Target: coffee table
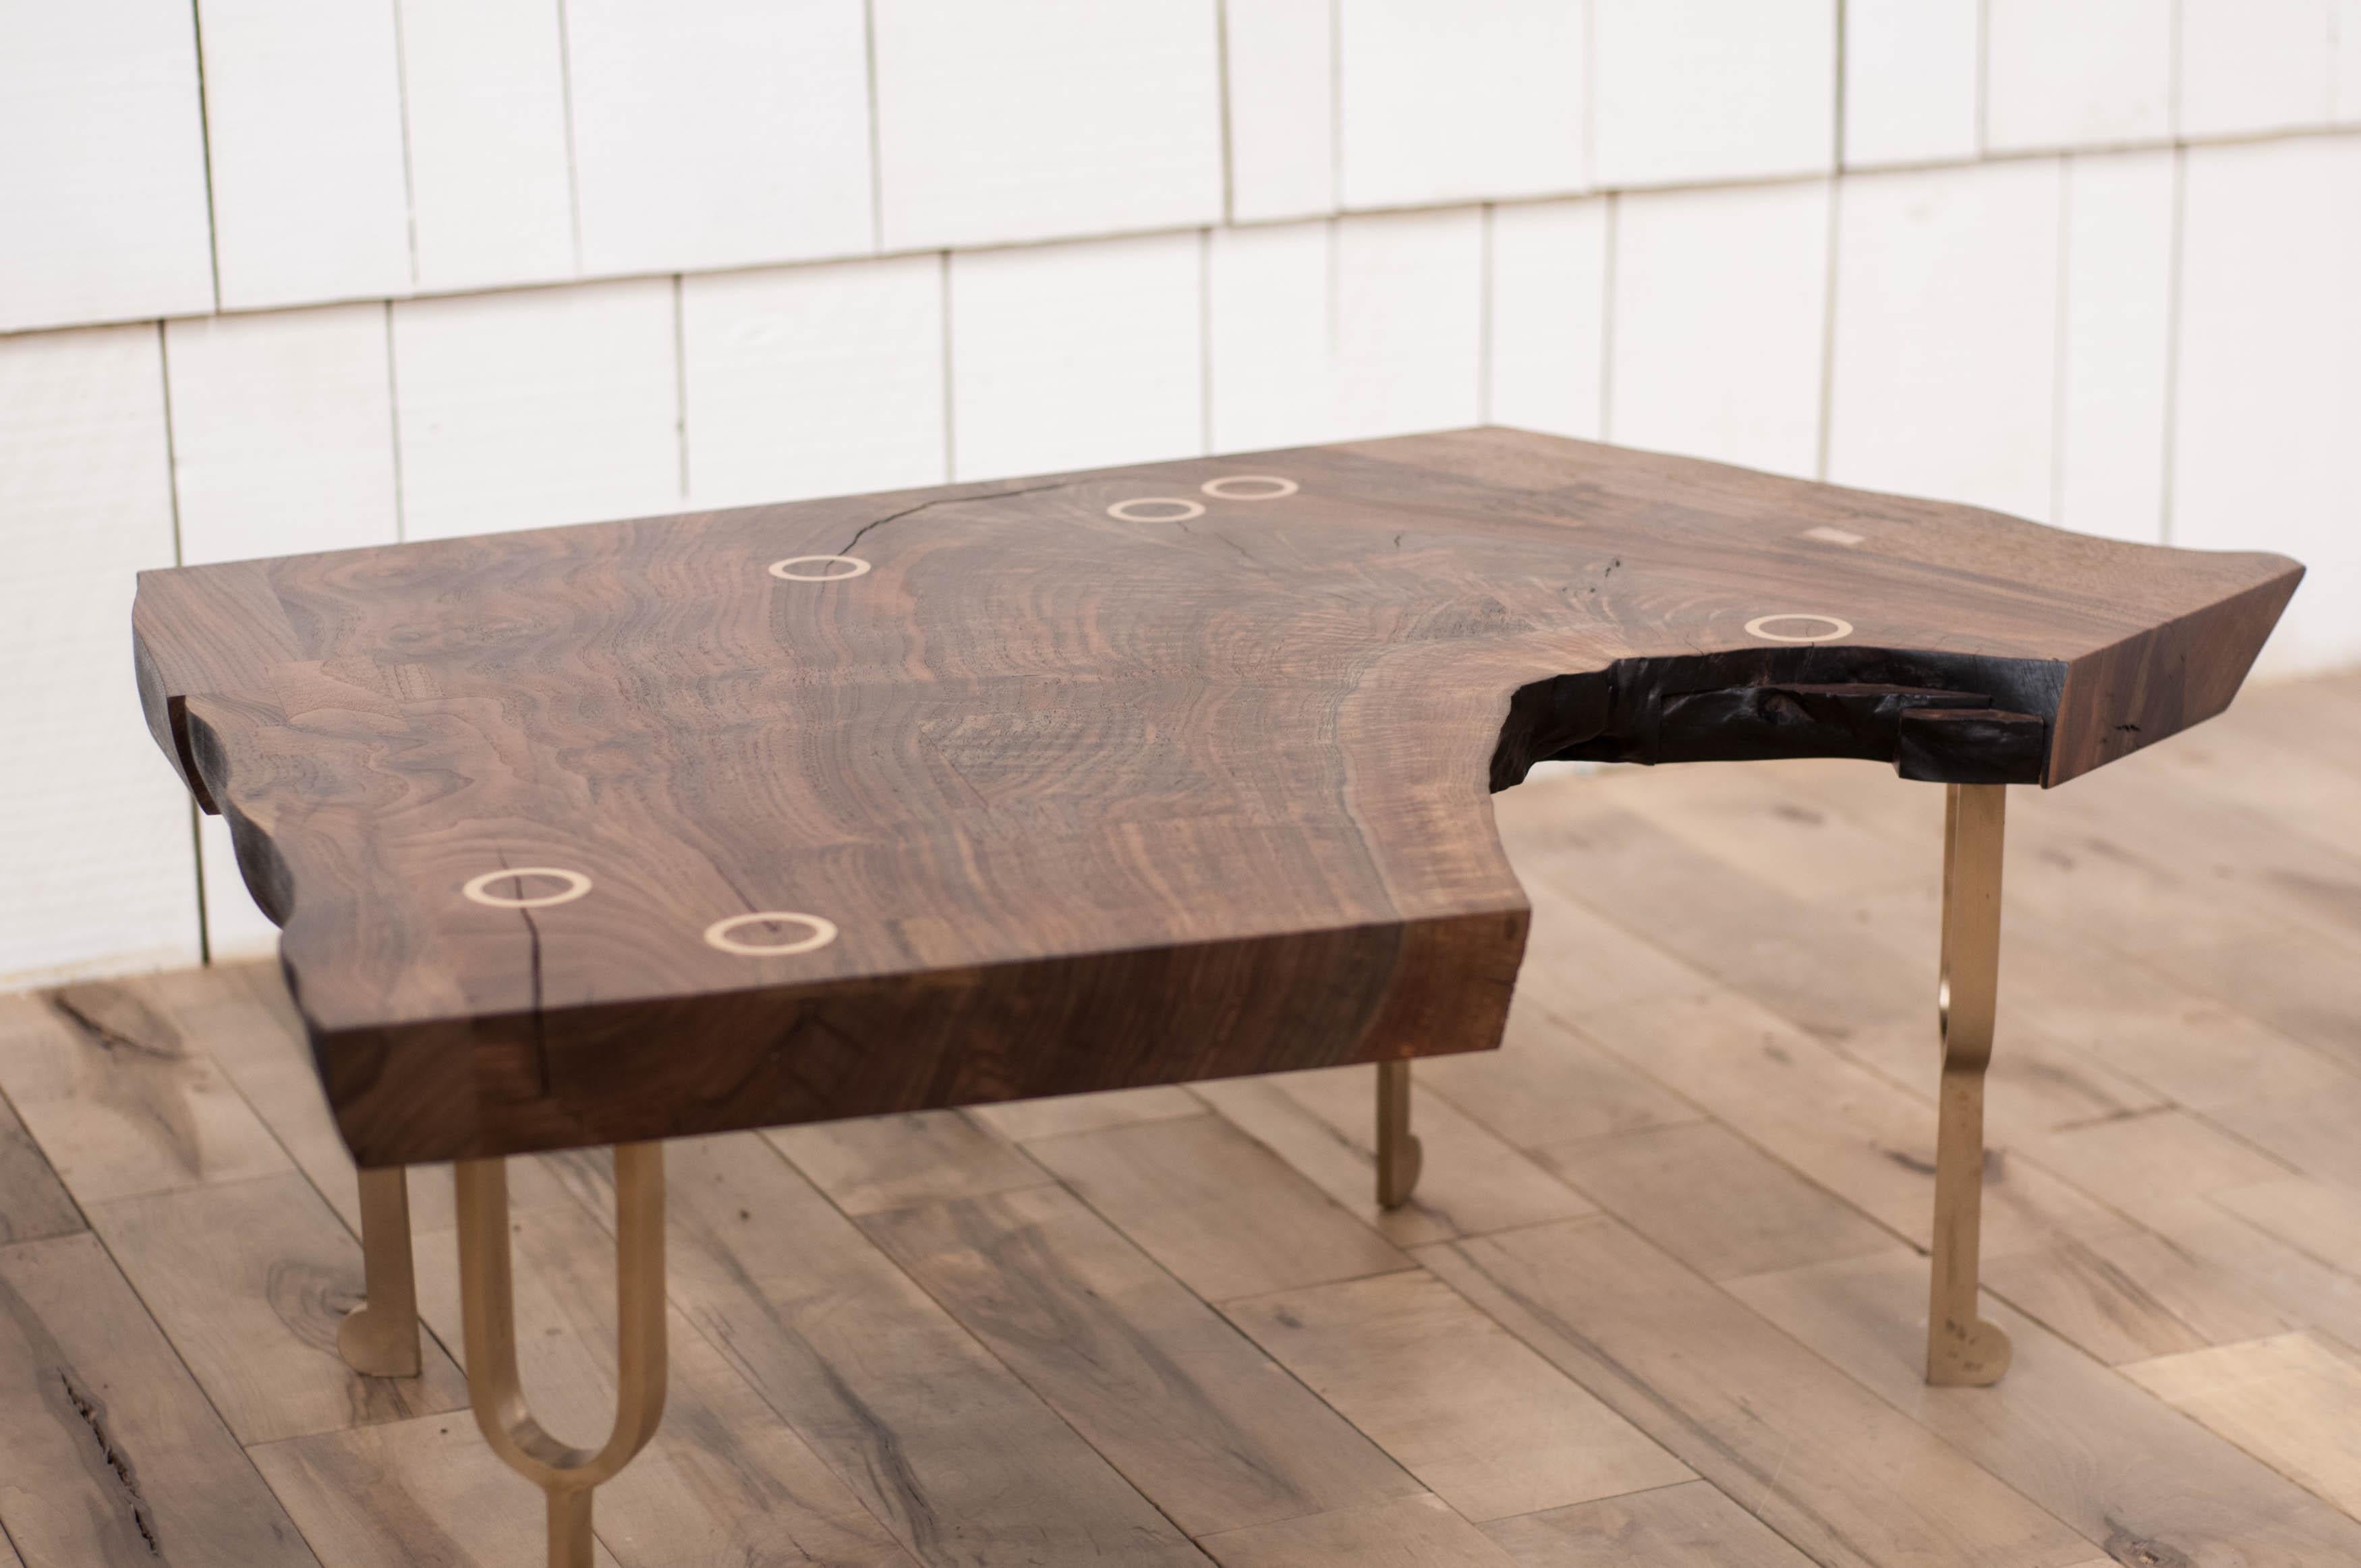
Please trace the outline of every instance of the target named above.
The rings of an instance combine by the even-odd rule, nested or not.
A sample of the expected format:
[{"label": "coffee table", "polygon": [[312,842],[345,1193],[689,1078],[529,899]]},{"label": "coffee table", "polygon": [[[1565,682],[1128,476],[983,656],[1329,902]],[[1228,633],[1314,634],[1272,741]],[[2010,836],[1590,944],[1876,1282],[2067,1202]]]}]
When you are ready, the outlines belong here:
[{"label": "coffee table", "polygon": [[[1927,1379],[1989,1384],[2006,1368],[2008,1342],[1976,1312],[1983,1076],[1993,1040],[2005,786],[2060,784],[2224,708],[2302,575],[2282,556],[2166,550],[2076,536],[1991,513],[1508,430],[1488,429],[142,574],[133,620],[148,724],[203,807],[227,817],[246,883],[273,919],[329,1105],[360,1169],[368,1300],[344,1323],[343,1352],[363,1372],[414,1374],[419,1351],[402,1167],[456,1159],[467,1372],[489,1444],[547,1494],[551,1563],[591,1563],[591,1496],[656,1430],[665,1391],[663,1139],[678,1135],[1352,1063],[1375,1063],[1378,1199],[1398,1205],[1417,1181],[1411,1058],[1497,1047],[1525,941],[1528,906],[1494,834],[1488,797],[1545,759],[1645,762],[1832,756],[1889,761],[1903,779],[1946,785],[1938,1129]],[[601,1450],[571,1449],[543,1431],[520,1395],[511,1309],[504,1156],[606,1144],[616,1149],[620,1416]]]}]

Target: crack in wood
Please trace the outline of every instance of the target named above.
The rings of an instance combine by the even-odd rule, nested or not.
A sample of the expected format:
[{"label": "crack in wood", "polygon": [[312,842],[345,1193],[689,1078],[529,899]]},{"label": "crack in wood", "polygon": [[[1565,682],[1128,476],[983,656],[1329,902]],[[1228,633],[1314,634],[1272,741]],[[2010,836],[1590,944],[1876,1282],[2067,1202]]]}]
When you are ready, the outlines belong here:
[{"label": "crack in wood", "polygon": [[68,1370],[61,1366],[54,1369],[69,1406],[89,1430],[105,1466],[129,1502],[133,1520],[151,1555],[161,1557],[161,1549],[150,1509],[141,1491],[133,1464],[106,1429],[104,1402],[78,1387]]},{"label": "crack in wood", "polygon": [[1070,481],[1060,482],[997,492],[989,495],[939,498],[925,501],[862,525],[838,554],[841,555],[848,554],[862,539],[875,528],[934,508],[972,501],[992,501],[1065,488]]},{"label": "crack in wood", "polygon": [[[187,1051],[173,1031],[129,994],[111,986],[80,986],[51,992],[48,997],[55,1010],[86,1036],[88,1042],[108,1052],[127,1051],[168,1062],[186,1060]],[[161,1038],[151,1042],[108,1023],[100,1012],[116,1004],[126,1005],[145,1022],[154,1025]]]}]

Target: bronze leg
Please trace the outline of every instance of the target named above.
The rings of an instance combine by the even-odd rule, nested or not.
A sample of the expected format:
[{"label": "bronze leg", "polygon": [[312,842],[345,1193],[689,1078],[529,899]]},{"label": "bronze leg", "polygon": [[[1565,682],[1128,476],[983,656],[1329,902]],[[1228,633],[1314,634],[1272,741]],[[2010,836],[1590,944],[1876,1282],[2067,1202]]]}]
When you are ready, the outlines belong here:
[{"label": "bronze leg", "polygon": [[1938,1011],[1942,1053],[1932,1248],[1927,1381],[1931,1385],[1984,1386],[1998,1381],[2010,1365],[2011,1346],[2003,1330],[1977,1315],[1983,1144],[1983,1081],[1993,1045],[1999,947],[2005,793],[2002,785],[1949,785],[1947,799]]},{"label": "bronze leg", "polygon": [[1422,1151],[1418,1138],[1411,1132],[1411,1061],[1400,1060],[1378,1063],[1376,1141],[1377,1152],[1377,1199],[1381,1208],[1396,1209],[1408,1201],[1415,1188],[1422,1169]]},{"label": "bronze leg", "polygon": [[358,1171],[366,1298],[339,1324],[337,1342],[341,1355],[355,1371],[374,1376],[414,1376],[422,1370],[405,1168],[397,1167]]},{"label": "bronze leg", "polygon": [[565,1445],[544,1431],[524,1404],[516,1356],[504,1158],[460,1161],[456,1170],[463,1322],[469,1388],[477,1420],[494,1453],[546,1493],[549,1568],[592,1568],[592,1488],[619,1473],[653,1436],[661,1420],[667,1383],[664,1227],[664,1190],[661,1144],[620,1145],[614,1148],[619,1307],[617,1418],[608,1442],[596,1452]]}]

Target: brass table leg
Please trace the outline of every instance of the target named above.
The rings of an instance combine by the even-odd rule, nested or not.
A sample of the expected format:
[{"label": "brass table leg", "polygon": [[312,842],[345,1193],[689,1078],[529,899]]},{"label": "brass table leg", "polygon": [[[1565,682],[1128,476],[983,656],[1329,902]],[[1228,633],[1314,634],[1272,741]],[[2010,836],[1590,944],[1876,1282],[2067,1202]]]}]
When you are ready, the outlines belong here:
[{"label": "brass table leg", "polygon": [[1999,946],[2005,793],[2003,785],[1949,785],[1947,798],[1938,1014],[1942,1051],[1926,1380],[1931,1385],[1983,1386],[1996,1382],[2008,1368],[2012,1348],[2003,1330],[1978,1316],[1981,1201],[1983,1157],[1983,1081],[1993,1046]]},{"label": "brass table leg", "polygon": [[1376,1139],[1377,1200],[1383,1209],[1398,1208],[1408,1201],[1419,1180],[1422,1161],[1422,1146],[1411,1129],[1411,1061],[1400,1060],[1378,1063]]},{"label": "brass table leg", "polygon": [[374,1376],[414,1376],[422,1367],[405,1168],[397,1167],[358,1171],[366,1298],[339,1324],[337,1342],[342,1358],[357,1372]]},{"label": "brass table leg", "polygon": [[592,1568],[592,1489],[621,1470],[653,1436],[661,1420],[667,1387],[663,1152],[659,1143],[616,1146],[614,1149],[619,1315],[617,1419],[607,1443],[596,1452],[563,1444],[545,1431],[527,1409],[521,1389],[514,1339],[505,1159],[462,1160],[456,1167],[456,1197],[465,1351],[470,1395],[478,1422],[494,1453],[546,1493],[549,1568]]}]

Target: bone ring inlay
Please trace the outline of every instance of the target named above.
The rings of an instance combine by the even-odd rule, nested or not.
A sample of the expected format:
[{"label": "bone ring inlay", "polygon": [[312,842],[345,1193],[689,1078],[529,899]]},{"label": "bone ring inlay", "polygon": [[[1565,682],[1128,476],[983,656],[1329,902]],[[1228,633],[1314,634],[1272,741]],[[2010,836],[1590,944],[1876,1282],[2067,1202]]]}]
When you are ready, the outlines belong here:
[{"label": "bone ring inlay", "polygon": [[[1262,475],[1226,476],[1207,481],[1201,488],[1202,493],[1221,499],[1235,500],[1257,500],[1278,499],[1297,493],[1300,488],[1296,481],[1280,477]],[[1229,487],[1236,486],[1274,487],[1241,492]]]},{"label": "bone ring inlay", "polygon": [[[705,942],[721,950],[746,956],[790,956],[818,949],[836,940],[839,927],[823,917],[796,912],[763,911],[725,918],[708,927],[703,934]],[[809,928],[808,936],[781,944],[756,944],[739,940],[730,934],[741,927],[772,923],[800,925]]]},{"label": "bone ring inlay", "polygon": [[[569,869],[544,867],[528,867],[489,872],[470,879],[462,888],[463,895],[476,903],[496,908],[534,909],[569,903],[587,894],[591,889],[591,880],[585,874]],[[490,885],[511,879],[523,879],[527,878],[558,879],[568,884],[562,890],[543,895],[510,897],[489,893]]]},{"label": "bone ring inlay", "polygon": [[[1854,629],[1850,622],[1833,616],[1806,613],[1782,613],[1759,617],[1747,622],[1745,629],[1751,635],[1767,641],[1790,643],[1816,643],[1831,641],[1852,636]],[[1771,627],[1779,622],[1816,623],[1828,630],[1799,632],[1773,630]]]},{"label": "bone ring inlay", "polygon": [[[767,569],[770,575],[782,580],[802,582],[825,582],[850,579],[868,573],[872,569],[870,562],[852,556],[822,554],[786,558],[771,564]],[[790,568],[827,563],[840,563],[850,569],[817,572],[796,571]]]},{"label": "bone ring inlay", "polygon": [[[1134,522],[1175,522],[1188,521],[1203,515],[1205,509],[1202,503],[1188,499],[1187,498],[1140,498],[1115,503],[1106,509],[1107,515],[1119,521]],[[1137,516],[1131,509],[1143,507],[1180,509],[1170,515]]]}]

